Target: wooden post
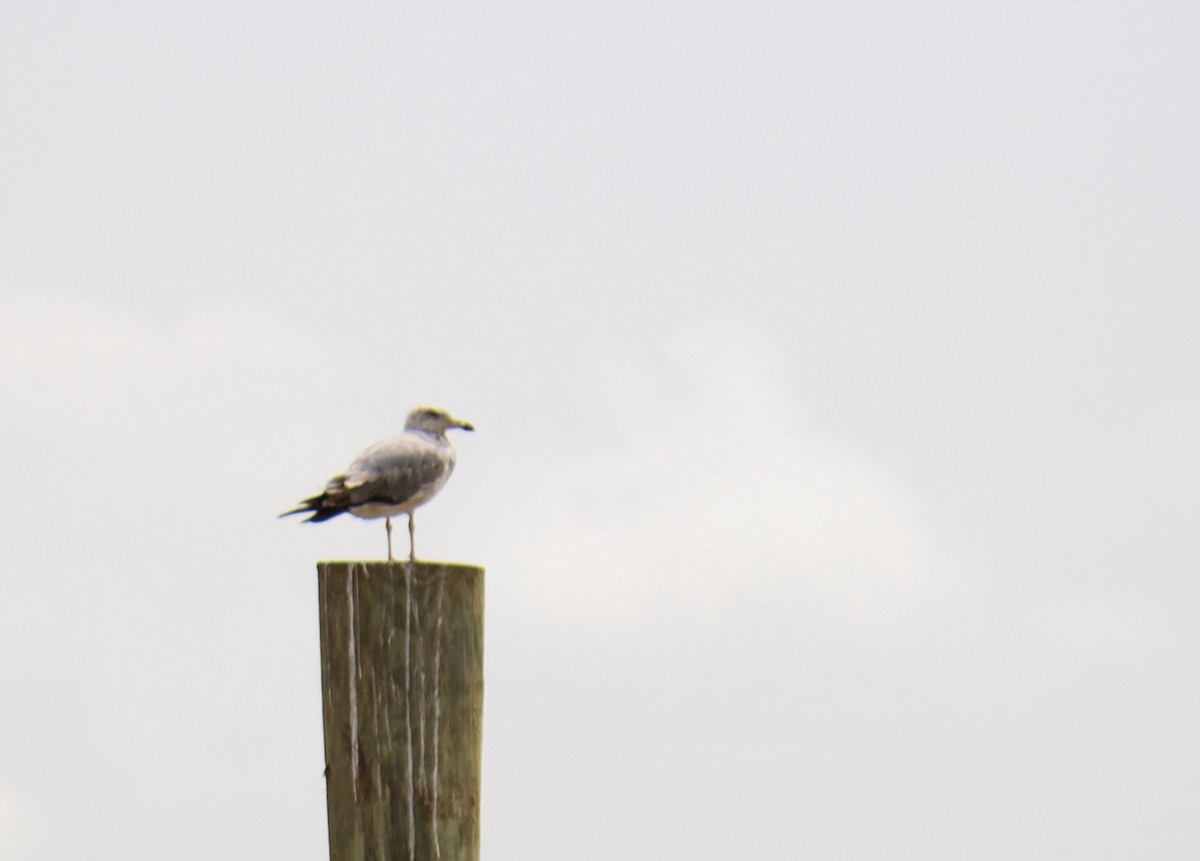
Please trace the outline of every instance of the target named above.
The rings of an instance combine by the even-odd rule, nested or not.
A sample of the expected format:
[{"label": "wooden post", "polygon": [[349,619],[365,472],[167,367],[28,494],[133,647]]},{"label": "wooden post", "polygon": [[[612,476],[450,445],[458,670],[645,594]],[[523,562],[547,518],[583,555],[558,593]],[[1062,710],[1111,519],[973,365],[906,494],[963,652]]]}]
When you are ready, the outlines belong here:
[{"label": "wooden post", "polygon": [[482,671],[484,571],[478,567],[419,562],[325,562],[318,565],[323,699],[330,861],[478,861],[483,675]]}]

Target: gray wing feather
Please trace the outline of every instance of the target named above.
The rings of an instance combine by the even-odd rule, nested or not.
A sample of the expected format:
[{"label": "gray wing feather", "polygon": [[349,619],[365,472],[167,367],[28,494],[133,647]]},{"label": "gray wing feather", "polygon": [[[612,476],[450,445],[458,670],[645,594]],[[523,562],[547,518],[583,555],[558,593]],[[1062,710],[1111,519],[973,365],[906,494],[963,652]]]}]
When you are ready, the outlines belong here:
[{"label": "gray wing feather", "polygon": [[340,497],[344,505],[355,505],[372,501],[384,501],[402,503],[417,494],[422,488],[443,478],[453,467],[453,461],[439,448],[407,434],[377,443],[362,453],[348,469],[346,473],[331,480],[326,489],[326,495]]}]

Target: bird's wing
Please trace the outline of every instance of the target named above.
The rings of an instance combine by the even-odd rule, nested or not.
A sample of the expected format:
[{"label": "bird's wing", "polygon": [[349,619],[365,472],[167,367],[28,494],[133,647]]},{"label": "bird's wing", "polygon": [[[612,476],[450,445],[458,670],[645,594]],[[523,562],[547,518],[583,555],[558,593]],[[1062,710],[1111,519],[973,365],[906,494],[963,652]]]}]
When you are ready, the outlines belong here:
[{"label": "bird's wing", "polygon": [[371,502],[401,504],[413,497],[423,488],[442,479],[453,466],[453,459],[442,448],[410,434],[402,434],[371,446],[359,456],[344,474],[331,480],[325,491],[327,497],[337,497],[340,504],[352,506]]}]

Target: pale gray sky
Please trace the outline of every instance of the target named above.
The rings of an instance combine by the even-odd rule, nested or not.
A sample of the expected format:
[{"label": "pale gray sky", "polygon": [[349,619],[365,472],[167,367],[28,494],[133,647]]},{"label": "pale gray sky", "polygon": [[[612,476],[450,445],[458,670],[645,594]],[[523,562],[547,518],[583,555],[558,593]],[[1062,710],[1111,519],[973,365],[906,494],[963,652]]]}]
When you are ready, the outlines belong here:
[{"label": "pale gray sky", "polygon": [[419,517],[422,554],[489,568],[483,846],[488,861],[543,859],[1193,859],[1200,850],[1200,584],[1200,289],[1200,10],[1188,3],[555,3],[117,3],[6,3],[0,14],[0,457],[8,491],[0,502],[0,691],[0,857],[34,861],[326,859],[314,561],[382,556],[383,527],[349,520],[305,528],[273,517],[428,400],[475,421],[451,484]]}]

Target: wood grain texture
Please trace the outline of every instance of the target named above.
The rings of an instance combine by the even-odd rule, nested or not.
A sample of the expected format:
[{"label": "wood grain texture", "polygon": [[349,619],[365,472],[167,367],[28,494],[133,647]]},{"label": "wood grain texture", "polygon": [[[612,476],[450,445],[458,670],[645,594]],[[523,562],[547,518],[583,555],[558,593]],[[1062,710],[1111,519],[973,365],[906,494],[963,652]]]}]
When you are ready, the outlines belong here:
[{"label": "wood grain texture", "polygon": [[325,562],[318,565],[323,701],[331,861],[478,861],[483,682],[483,616],[484,576],[482,568],[419,562]]}]

